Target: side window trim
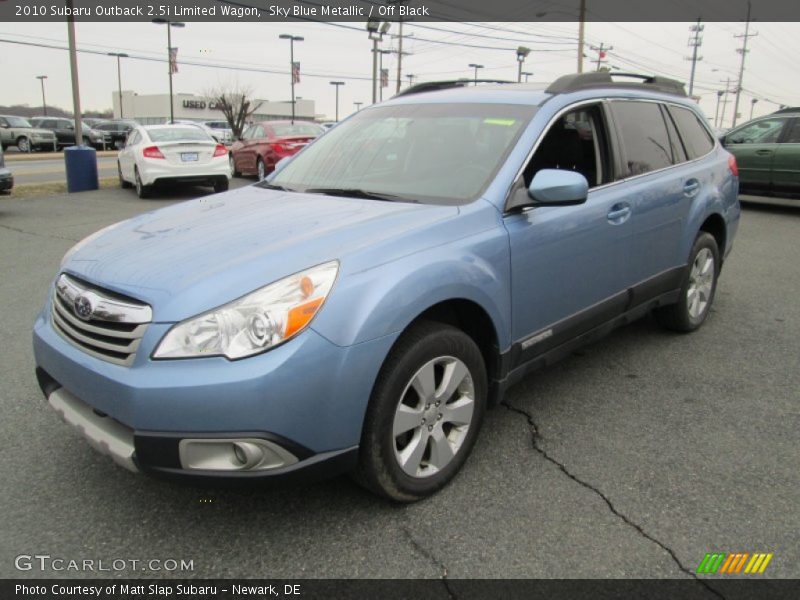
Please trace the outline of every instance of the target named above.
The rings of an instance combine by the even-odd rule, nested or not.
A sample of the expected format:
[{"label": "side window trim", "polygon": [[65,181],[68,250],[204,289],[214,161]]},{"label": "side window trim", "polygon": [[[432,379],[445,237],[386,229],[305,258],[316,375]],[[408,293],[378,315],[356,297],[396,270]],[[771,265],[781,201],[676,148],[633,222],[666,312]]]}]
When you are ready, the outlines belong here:
[{"label": "side window trim", "polygon": [[797,117],[788,117],[785,121],[775,143],[778,144],[782,144],[787,143],[787,139],[794,126],[795,121],[799,121]]},{"label": "side window trim", "polygon": [[661,109],[667,130],[668,135],[671,141],[673,156],[673,165],[683,164],[689,161],[690,153],[686,143],[681,133],[670,109],[669,105],[661,104]]}]

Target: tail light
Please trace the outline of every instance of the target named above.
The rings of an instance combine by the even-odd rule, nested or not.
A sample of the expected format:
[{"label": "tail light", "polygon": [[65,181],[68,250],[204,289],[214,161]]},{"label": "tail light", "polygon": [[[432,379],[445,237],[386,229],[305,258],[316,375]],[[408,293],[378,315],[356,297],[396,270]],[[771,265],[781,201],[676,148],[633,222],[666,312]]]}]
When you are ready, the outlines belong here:
[{"label": "tail light", "polygon": [[280,143],[271,143],[270,146],[274,151],[279,152],[283,152],[288,150],[288,149],[284,144]]},{"label": "tail light", "polygon": [[217,145],[214,152],[213,157],[217,157],[226,156],[227,154],[227,149],[224,145],[220,144],[217,144]]},{"label": "tail light", "polygon": [[731,172],[734,177],[739,177],[739,172],[737,163],[735,155],[730,154],[728,160],[728,165]]},{"label": "tail light", "polygon": [[157,146],[151,146],[143,149],[143,155],[145,158],[162,159],[166,158]]}]

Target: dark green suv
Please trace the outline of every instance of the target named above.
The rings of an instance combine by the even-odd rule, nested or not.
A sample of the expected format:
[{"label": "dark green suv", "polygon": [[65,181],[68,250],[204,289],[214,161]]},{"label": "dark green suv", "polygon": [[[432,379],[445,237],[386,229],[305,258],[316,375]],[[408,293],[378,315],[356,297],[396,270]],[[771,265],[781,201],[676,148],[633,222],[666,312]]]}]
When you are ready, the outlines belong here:
[{"label": "dark green suv", "polygon": [[800,202],[800,108],[780,111],[748,122],[726,133],[721,140],[727,150],[736,156],[739,170],[740,184],[740,191],[742,195],[767,196],[781,198],[790,198]]}]

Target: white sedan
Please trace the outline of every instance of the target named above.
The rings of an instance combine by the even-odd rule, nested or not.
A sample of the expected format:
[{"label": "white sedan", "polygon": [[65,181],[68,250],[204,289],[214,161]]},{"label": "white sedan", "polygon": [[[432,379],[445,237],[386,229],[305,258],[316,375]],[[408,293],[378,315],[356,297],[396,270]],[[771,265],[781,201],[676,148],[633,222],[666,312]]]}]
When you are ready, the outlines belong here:
[{"label": "white sedan", "polygon": [[134,186],[140,198],[146,198],[155,186],[161,183],[172,182],[213,186],[215,193],[227,190],[232,176],[226,147],[216,141],[200,127],[175,124],[165,125],[140,126],[130,130],[124,147],[118,154],[118,168],[120,185],[125,188]]}]

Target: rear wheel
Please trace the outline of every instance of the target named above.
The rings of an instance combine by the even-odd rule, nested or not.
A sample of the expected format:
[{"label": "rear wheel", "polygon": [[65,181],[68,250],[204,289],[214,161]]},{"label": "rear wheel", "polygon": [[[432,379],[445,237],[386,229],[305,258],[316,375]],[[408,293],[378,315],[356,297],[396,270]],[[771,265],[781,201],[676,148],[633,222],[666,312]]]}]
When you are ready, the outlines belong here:
[{"label": "rear wheel", "polygon": [[227,178],[220,178],[215,181],[213,187],[215,193],[218,193],[226,191],[229,189],[229,182]]},{"label": "rear wheel", "polygon": [[120,163],[118,161],[118,175],[120,187],[124,189],[127,189],[131,187],[131,184],[127,181],[124,178],[122,174],[121,167]]},{"label": "rear wheel", "polygon": [[257,160],[257,175],[259,181],[263,181],[267,174],[265,165],[263,160],[260,156]]},{"label": "rear wheel", "polygon": [[229,156],[229,160],[230,170],[233,177],[238,177],[242,174],[240,172],[236,170],[235,162],[234,157],[232,153],[230,153]]},{"label": "rear wheel", "polygon": [[135,175],[135,186],[138,197],[143,199],[150,197],[152,187],[143,184],[137,167],[134,172]]},{"label": "rear wheel", "polygon": [[448,483],[460,469],[472,449],[482,422],[487,396],[487,378],[483,358],[475,342],[458,328],[434,322],[420,322],[402,335],[384,364],[376,382],[367,411],[359,452],[359,466],[355,478],[370,490],[398,501],[414,501],[432,494]]},{"label": "rear wheel", "polygon": [[694,243],[678,301],[674,304],[658,308],[654,311],[654,315],[659,323],[665,327],[679,332],[690,332],[699,328],[707,318],[714,298],[719,270],[719,251],[715,238],[707,232],[700,232]]}]

